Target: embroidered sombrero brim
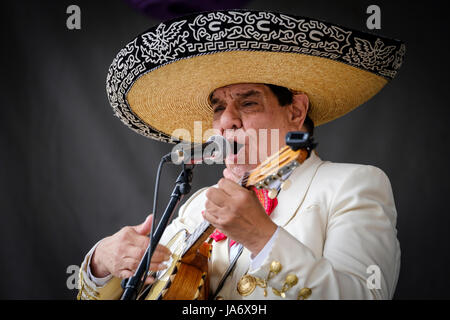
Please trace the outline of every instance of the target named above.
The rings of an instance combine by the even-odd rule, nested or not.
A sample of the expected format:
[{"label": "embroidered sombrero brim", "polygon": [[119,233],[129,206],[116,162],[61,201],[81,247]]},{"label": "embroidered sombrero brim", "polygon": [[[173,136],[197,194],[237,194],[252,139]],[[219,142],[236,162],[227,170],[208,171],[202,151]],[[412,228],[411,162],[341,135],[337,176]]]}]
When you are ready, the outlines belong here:
[{"label": "embroidered sombrero brim", "polygon": [[311,101],[309,115],[317,126],[338,118],[364,103],[382,89],[384,85],[395,77],[403,61],[406,46],[399,41],[357,31],[309,18],[269,12],[236,10],[200,13],[171,20],[153,27],[137,37],[120,51],[110,67],[107,78],[107,95],[116,115],[133,130],[147,137],[166,142],[173,142],[181,139],[200,143],[208,138],[207,130],[212,128],[212,111],[208,98],[212,91],[223,86],[239,83],[270,83],[306,93]]}]

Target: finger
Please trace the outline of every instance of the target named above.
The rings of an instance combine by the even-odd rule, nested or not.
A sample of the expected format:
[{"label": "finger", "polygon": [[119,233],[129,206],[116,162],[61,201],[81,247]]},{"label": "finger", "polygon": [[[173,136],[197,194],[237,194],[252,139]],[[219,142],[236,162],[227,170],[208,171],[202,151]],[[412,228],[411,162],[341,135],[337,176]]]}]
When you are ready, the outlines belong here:
[{"label": "finger", "polygon": [[127,261],[127,259],[130,259],[136,261],[140,261],[142,258],[145,252],[145,249],[137,246],[131,246],[127,247],[126,251],[122,253],[122,255],[120,259],[123,261]]},{"label": "finger", "polygon": [[164,270],[168,268],[168,265],[163,263],[157,263],[151,262],[149,268],[150,271],[155,271]]},{"label": "finger", "polygon": [[209,200],[217,206],[220,207],[224,207],[226,203],[227,203],[232,200],[228,194],[223,190],[218,188],[210,187],[206,192],[206,196],[208,200]]},{"label": "finger", "polygon": [[140,259],[138,259],[130,257],[126,257],[122,259],[118,268],[120,270],[128,270],[134,273],[138,266],[140,262]]},{"label": "finger", "polygon": [[230,170],[227,168],[226,167],[223,171],[223,176],[227,179],[231,180],[237,183],[240,179],[240,177],[239,177]]},{"label": "finger", "polygon": [[[138,235],[140,236],[135,236],[132,241],[128,243],[130,246],[140,248],[141,252],[137,252],[136,254],[142,256],[145,252],[147,249],[149,245],[150,239],[148,236],[142,236]],[[166,247],[163,245],[158,244],[155,250],[155,253],[158,252],[165,255],[169,256],[172,254],[170,250]]]},{"label": "finger", "polygon": [[216,227],[218,227],[217,226],[219,222],[219,217],[215,215],[210,211],[206,209],[203,212],[202,210],[202,214],[205,220],[206,220],[210,223]]},{"label": "finger", "polygon": [[[142,256],[145,252],[149,245],[150,240],[151,239],[147,236],[136,234],[134,234],[127,242],[125,245],[130,247],[131,248],[135,248],[133,252],[133,255],[138,256]],[[128,254],[128,247],[127,249],[126,248]]]},{"label": "finger", "polygon": [[159,251],[169,256],[172,254],[170,250],[165,246],[160,244],[158,244],[156,248],[156,251]]},{"label": "finger", "polygon": [[218,183],[218,187],[224,191],[224,192],[230,196],[236,195],[237,193],[242,192],[242,189],[245,189],[237,183],[229,179],[223,178],[221,179],[220,179]]},{"label": "finger", "polygon": [[172,255],[168,254],[164,251],[156,251],[156,249],[152,257],[151,262],[152,263],[161,263],[169,260],[171,256]]},{"label": "finger", "polygon": [[124,279],[132,277],[134,275],[134,271],[133,273],[132,271],[127,269],[123,269],[122,271],[121,269],[117,275],[117,277],[122,278],[120,279]]},{"label": "finger", "polygon": [[221,213],[222,208],[218,206],[213,202],[209,200],[208,199],[205,203],[205,211],[209,212],[207,213],[217,218],[220,216],[220,211]]},{"label": "finger", "polygon": [[[122,259],[132,259],[138,261],[140,261],[144,255],[147,249],[147,247],[136,246],[132,246],[128,248],[127,247],[127,251],[124,255]],[[171,256],[170,251],[166,248],[158,248],[158,246],[152,256],[152,261],[150,262],[160,263],[169,260]]]},{"label": "finger", "polygon": [[[120,267],[119,271],[120,270],[119,274],[128,271],[132,274],[133,276],[136,271],[141,261],[136,259],[130,258],[124,258],[121,263]],[[169,266],[161,261],[158,261],[154,262],[152,258],[152,261],[149,266],[149,270],[152,271],[157,271],[166,269]]]},{"label": "finger", "polygon": [[149,285],[154,283],[155,282],[155,278],[151,276],[148,276],[145,281],[145,285]]},{"label": "finger", "polygon": [[135,226],[132,227],[136,232],[142,235],[148,235],[150,232],[153,218],[153,214],[149,214],[151,215],[148,215],[144,222],[142,224]]}]

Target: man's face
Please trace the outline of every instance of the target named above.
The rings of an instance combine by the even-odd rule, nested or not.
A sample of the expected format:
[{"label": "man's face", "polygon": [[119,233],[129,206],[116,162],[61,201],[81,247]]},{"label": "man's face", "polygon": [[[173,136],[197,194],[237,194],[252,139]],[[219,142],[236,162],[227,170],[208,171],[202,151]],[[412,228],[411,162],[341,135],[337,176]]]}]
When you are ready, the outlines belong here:
[{"label": "man's face", "polygon": [[[223,172],[233,176],[234,180],[238,180],[245,172],[253,169],[266,158],[280,149],[285,143],[285,134],[290,131],[300,130],[307,112],[307,99],[295,99],[293,104],[285,106],[280,106],[278,100],[269,87],[263,84],[235,84],[216,89],[210,97],[210,101],[214,112],[213,121],[213,128],[217,130],[230,142],[238,143],[243,146],[236,154],[230,153],[225,160],[227,169]],[[306,105],[301,105],[306,102]]]}]

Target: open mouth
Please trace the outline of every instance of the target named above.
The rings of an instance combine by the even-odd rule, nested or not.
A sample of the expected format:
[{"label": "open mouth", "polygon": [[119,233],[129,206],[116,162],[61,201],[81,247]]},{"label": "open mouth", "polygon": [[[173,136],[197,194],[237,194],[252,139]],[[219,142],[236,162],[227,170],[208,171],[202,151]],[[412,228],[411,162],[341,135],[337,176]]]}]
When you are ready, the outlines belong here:
[{"label": "open mouth", "polygon": [[240,150],[244,145],[236,142],[237,141],[234,141],[230,142],[231,149],[231,153],[234,155],[237,155]]}]

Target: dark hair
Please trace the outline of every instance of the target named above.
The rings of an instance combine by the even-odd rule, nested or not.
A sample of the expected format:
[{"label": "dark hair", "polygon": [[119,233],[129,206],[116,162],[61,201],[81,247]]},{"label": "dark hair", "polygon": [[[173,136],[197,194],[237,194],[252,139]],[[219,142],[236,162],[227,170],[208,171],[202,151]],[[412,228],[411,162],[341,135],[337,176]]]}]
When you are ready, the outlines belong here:
[{"label": "dark hair", "polygon": [[[289,104],[292,104],[293,100],[293,93],[292,91],[285,87],[275,85],[271,84],[264,84],[269,87],[273,94],[276,96],[280,106],[285,106]],[[304,121],[304,125],[310,135],[312,136],[314,132],[314,123],[307,113],[305,120]],[[309,102],[309,110],[311,105]]]}]

